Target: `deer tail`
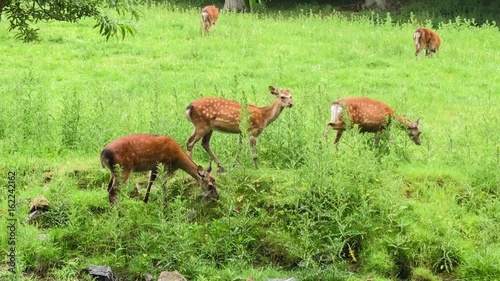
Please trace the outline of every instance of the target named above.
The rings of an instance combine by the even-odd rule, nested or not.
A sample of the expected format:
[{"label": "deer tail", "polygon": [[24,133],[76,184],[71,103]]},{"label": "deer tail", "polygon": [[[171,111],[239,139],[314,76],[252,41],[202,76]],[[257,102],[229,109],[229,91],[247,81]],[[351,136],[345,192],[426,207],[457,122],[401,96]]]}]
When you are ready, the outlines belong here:
[{"label": "deer tail", "polygon": [[191,113],[194,106],[191,104],[190,104],[186,107],[185,114],[186,116],[190,122],[192,122]]},{"label": "deer tail", "polygon": [[417,48],[419,47],[420,43],[420,39],[422,35],[422,33],[420,29],[419,29],[417,30],[413,33],[413,35],[414,43]]},{"label": "deer tail", "polygon": [[342,111],[342,107],[341,107],[339,102],[334,102],[331,106],[331,122],[334,123],[340,121],[340,114]]},{"label": "deer tail", "polygon": [[203,23],[204,22],[206,22],[209,15],[210,14],[206,11],[202,11],[201,15]]},{"label": "deer tail", "polygon": [[101,164],[103,168],[109,167],[111,170],[115,163],[115,158],[114,154],[110,149],[106,148],[104,148],[104,149],[101,153],[100,157],[101,161]]}]

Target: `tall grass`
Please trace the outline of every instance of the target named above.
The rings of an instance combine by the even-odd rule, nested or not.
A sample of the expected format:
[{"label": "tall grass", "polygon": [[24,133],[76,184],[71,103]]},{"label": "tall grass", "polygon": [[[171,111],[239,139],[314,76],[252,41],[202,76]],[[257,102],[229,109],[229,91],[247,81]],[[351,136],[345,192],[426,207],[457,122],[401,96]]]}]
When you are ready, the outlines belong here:
[{"label": "tall grass", "polygon": [[[465,18],[438,24],[443,43],[440,52],[434,58],[415,60],[412,35],[417,23],[396,23],[390,18],[359,17],[356,21],[339,16],[321,17],[303,12],[290,18],[275,15],[222,14],[216,31],[201,39],[198,10],[165,7],[145,8],[139,34],[125,41],[104,41],[86,20],[80,24],[40,23],[43,41],[33,44],[21,44],[8,33],[0,34],[4,47],[0,81],[0,151],[2,175],[11,169],[17,171],[18,277],[27,280],[83,280],[82,269],[91,264],[109,264],[125,280],[137,280],[149,273],[156,275],[163,270],[178,270],[190,280],[231,280],[253,276],[256,280],[293,275],[302,280],[387,280],[412,278],[486,280],[499,276],[500,251],[498,242],[499,130],[500,78],[499,28],[495,25],[471,26]],[[217,177],[221,201],[205,203],[195,199],[201,191],[182,171],[170,178],[162,176],[154,183],[151,200],[146,206],[134,192],[134,183],[144,186],[147,176],[135,174],[128,185],[122,186],[117,208],[109,209],[105,188],[110,174],[100,167],[98,155],[106,143],[122,135],[139,132],[170,135],[183,145],[193,129],[184,115],[185,107],[199,96],[223,97],[261,106],[269,105],[274,97],[267,92],[269,85],[291,89],[295,105],[263,132],[258,144],[260,170],[253,170],[247,139],[240,146],[237,135],[213,133],[212,148],[229,172]],[[422,117],[422,146],[415,146],[399,128],[392,128],[379,149],[372,149],[373,135],[347,131],[338,145],[333,147],[333,131],[325,143],[323,136],[332,100],[347,96],[367,96],[384,101],[411,119]],[[51,203],[51,210],[34,223],[25,223],[30,201],[43,194]],[[195,146],[194,161],[205,166],[210,160],[201,147]],[[8,252],[6,235],[0,235],[1,253]],[[2,192],[1,215],[5,216],[7,196]],[[0,181],[7,187],[6,175]]]}]

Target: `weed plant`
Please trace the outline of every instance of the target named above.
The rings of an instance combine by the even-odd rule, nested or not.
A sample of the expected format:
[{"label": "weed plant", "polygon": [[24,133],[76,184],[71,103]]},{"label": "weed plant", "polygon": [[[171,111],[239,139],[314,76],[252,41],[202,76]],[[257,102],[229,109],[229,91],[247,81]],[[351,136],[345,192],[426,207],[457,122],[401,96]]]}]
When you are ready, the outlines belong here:
[{"label": "weed plant", "polygon": [[[125,41],[106,41],[92,30],[92,20],[77,24],[40,23],[42,42],[24,45],[7,33],[0,34],[4,50],[0,75],[0,156],[1,186],[7,187],[7,171],[16,171],[17,276],[9,273],[4,259],[0,277],[22,280],[89,280],[83,269],[92,264],[110,265],[123,280],[141,280],[149,273],[157,277],[162,270],[178,270],[190,280],[244,280],[251,275],[256,280],[294,276],[300,280],[495,280],[500,276],[499,213],[499,138],[500,74],[499,29],[494,23],[479,26],[461,17],[449,22],[424,22],[428,26],[436,25],[443,42],[440,52],[431,58],[415,59],[412,32],[421,24],[415,21],[398,22],[388,17],[360,16],[355,19],[336,14],[324,17],[302,12],[286,18],[278,14],[222,14],[216,31],[205,38],[201,38],[198,9],[181,9],[170,6],[142,7],[145,15],[140,23],[141,32]],[[290,89],[295,103],[264,131],[257,146],[260,170],[254,170],[246,132],[240,144],[238,135],[214,132],[211,148],[228,170],[216,178],[221,199],[215,203],[197,200],[201,190],[182,170],[171,177],[162,174],[154,183],[149,204],[142,203],[148,175],[136,173],[121,189],[116,207],[109,208],[106,190],[110,172],[101,167],[98,154],[109,141],[130,133],[167,134],[184,146],[193,129],[184,114],[187,104],[204,96],[222,97],[260,106],[270,105],[274,97],[268,93],[268,85]],[[348,130],[337,145],[333,146],[334,131],[323,138],[332,100],[349,96],[365,96],[381,100],[411,119],[422,117],[422,146],[415,146],[402,130],[393,125],[383,137],[379,148],[372,148],[374,135]],[[43,194],[50,202],[50,210],[33,222],[26,222],[30,202]],[[194,161],[206,167],[211,160],[200,145],[195,146]],[[7,218],[7,192],[1,191],[0,217]],[[9,252],[7,235],[1,234],[0,241],[2,257]],[[2,219],[0,228],[6,230],[7,220]]]}]

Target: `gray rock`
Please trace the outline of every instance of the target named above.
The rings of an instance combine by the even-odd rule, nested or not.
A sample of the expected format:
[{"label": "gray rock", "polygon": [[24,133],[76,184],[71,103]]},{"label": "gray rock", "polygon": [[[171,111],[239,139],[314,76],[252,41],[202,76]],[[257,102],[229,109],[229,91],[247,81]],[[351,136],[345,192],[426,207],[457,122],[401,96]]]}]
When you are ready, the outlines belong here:
[{"label": "gray rock", "polygon": [[42,196],[39,197],[35,199],[31,202],[30,207],[29,213],[31,213],[37,210],[45,211],[49,210],[50,206],[50,202],[47,199],[47,198],[42,195]]},{"label": "gray rock", "polygon": [[28,217],[25,221],[31,221],[35,219],[41,215],[44,212],[48,211],[50,207],[50,203],[43,195],[33,200],[30,205],[30,209]]},{"label": "gray rock", "polygon": [[167,271],[162,271],[158,280],[159,281],[187,281],[187,279],[178,272],[176,271],[171,272]]},{"label": "gray rock", "polygon": [[113,281],[117,280],[114,273],[113,272],[109,266],[102,266],[90,265],[88,269],[90,275],[92,275],[96,280],[103,281]]}]

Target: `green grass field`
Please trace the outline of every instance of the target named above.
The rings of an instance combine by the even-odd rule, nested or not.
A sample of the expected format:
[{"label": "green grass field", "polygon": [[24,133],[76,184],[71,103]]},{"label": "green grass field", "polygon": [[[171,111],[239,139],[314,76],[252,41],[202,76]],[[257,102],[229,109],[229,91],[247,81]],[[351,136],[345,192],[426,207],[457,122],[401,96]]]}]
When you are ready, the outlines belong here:
[{"label": "green grass field", "polygon": [[[244,280],[251,275],[256,281],[292,276],[302,280],[494,280],[500,278],[500,172],[500,34],[497,25],[471,27],[466,19],[438,24],[443,46],[435,57],[415,60],[412,33],[417,27],[431,22],[394,23],[390,18],[360,17],[354,20],[338,15],[326,17],[297,13],[290,17],[246,14],[222,14],[216,31],[202,39],[198,11],[158,7],[144,9],[137,36],[106,42],[86,20],[77,24],[40,23],[42,42],[24,45],[7,31],[7,21],[0,22],[2,49],[0,73],[0,218],[1,280],[88,280],[83,270],[91,264],[111,266],[123,280],[143,280],[148,272],[157,278],[162,270],[177,270],[190,280]],[[208,96],[223,97],[261,106],[272,103],[268,85],[292,90],[294,102],[258,139],[260,170],[254,170],[246,140],[240,147],[237,135],[214,133],[211,146],[228,171],[216,177],[221,198],[216,203],[196,200],[201,190],[188,175],[179,170],[173,178],[159,177],[153,186],[150,203],[142,203],[147,175],[137,174],[120,190],[118,207],[109,208],[106,189],[110,174],[100,166],[99,153],[108,142],[120,136],[138,132],[170,135],[183,146],[194,129],[183,114],[187,105],[196,98]],[[347,131],[335,148],[332,131],[327,142],[323,137],[332,101],[347,96],[365,96],[381,100],[413,120],[421,116],[422,146],[415,146],[403,131],[393,128],[377,149],[371,147],[374,135]],[[31,200],[43,195],[50,201],[51,209],[34,222],[26,222]],[[15,238],[17,274],[9,274],[9,221],[12,217],[17,219]],[[15,211],[9,211],[9,171],[16,172]],[[198,143],[194,150],[194,161],[206,167],[210,159]],[[139,197],[133,192],[136,182],[142,186]]]}]

